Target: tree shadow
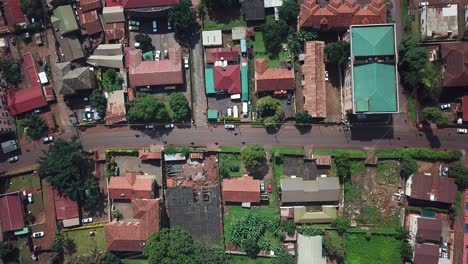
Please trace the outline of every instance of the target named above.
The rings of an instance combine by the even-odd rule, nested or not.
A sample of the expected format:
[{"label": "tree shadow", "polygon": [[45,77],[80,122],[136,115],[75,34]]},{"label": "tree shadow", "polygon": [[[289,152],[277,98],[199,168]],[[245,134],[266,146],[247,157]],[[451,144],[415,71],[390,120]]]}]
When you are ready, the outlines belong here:
[{"label": "tree shadow", "polygon": [[424,125],[422,129],[422,131],[426,137],[426,138],[428,141],[431,148],[437,148],[441,147],[441,143],[439,137],[436,135],[434,133],[430,125]]},{"label": "tree shadow", "polygon": [[267,174],[269,170],[269,167],[266,160],[263,160],[260,165],[254,168],[246,168],[250,176],[254,177],[256,179],[262,180]]},{"label": "tree shadow", "polygon": [[66,238],[64,241],[64,249],[67,255],[72,255],[77,252],[77,246],[74,240],[70,238]]},{"label": "tree shadow", "polygon": [[296,125],[297,130],[298,130],[301,135],[309,134],[311,132],[312,126],[313,125]]}]

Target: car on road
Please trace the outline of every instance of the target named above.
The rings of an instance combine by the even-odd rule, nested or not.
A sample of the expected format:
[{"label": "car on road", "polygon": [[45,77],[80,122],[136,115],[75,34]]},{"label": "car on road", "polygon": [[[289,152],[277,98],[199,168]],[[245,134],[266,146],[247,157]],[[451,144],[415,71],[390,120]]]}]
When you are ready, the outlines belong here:
[{"label": "car on road", "polygon": [[28,193],[27,195],[28,203],[33,203],[33,194],[32,193]]},{"label": "car on road", "polygon": [[329,78],[328,71],[325,71],[325,81],[329,81]]},{"label": "car on road", "polygon": [[462,134],[468,134],[468,129],[463,128],[459,128],[455,131],[457,131],[457,133]]},{"label": "car on road", "polygon": [[441,110],[446,110],[451,108],[451,105],[449,104],[441,104],[440,106]]},{"label": "car on road", "polygon": [[235,129],[235,125],[233,124],[226,124],[224,125],[225,129]]},{"label": "car on road", "polygon": [[8,161],[9,163],[13,163],[19,160],[19,157],[18,156],[15,156],[8,158]]},{"label": "car on road", "polygon": [[157,22],[158,21],[154,20],[152,22],[152,28],[153,32],[157,32],[158,30]]},{"label": "car on road", "polygon": [[83,218],[82,221],[83,224],[88,223],[92,223],[93,222],[93,218],[91,217],[87,217],[89,218]]},{"label": "car on road", "polygon": [[156,53],[155,60],[158,61],[160,60],[161,55],[161,51],[159,50],[157,50]]},{"label": "car on road", "polygon": [[44,236],[46,234],[42,231],[40,232],[36,232],[32,233],[32,237],[35,238],[39,238]]},{"label": "car on road", "polygon": [[174,124],[167,124],[164,126],[166,129],[170,129],[174,128]]},{"label": "car on road", "polygon": [[264,181],[260,181],[260,188],[261,192],[264,192],[265,190],[265,185]]},{"label": "car on road", "polygon": [[49,136],[44,138],[43,139],[43,143],[46,144],[51,142],[55,139],[51,136]]},{"label": "car on road", "polygon": [[184,67],[185,69],[189,69],[189,61],[187,57],[185,58],[184,59]]},{"label": "car on road", "polygon": [[145,129],[152,130],[156,129],[155,128],[155,124],[153,123],[147,123],[149,124],[145,124]]},{"label": "car on road", "polygon": [[272,186],[269,182],[267,185],[268,192],[271,193],[272,191]]}]

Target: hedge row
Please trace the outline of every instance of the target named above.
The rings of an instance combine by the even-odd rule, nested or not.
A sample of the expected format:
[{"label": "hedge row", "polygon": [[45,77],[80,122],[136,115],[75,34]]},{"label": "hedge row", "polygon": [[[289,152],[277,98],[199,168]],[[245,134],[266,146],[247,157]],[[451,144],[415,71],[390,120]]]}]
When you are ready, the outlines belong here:
[{"label": "hedge row", "polygon": [[458,160],[462,157],[462,153],[459,151],[437,151],[424,148],[406,148],[402,149],[396,149],[380,150],[376,151],[376,155],[378,158],[399,159],[408,156],[415,159],[419,160],[434,161],[454,161]]},{"label": "hedge row", "polygon": [[350,229],[349,228],[348,233],[357,234],[367,234],[369,233],[373,235],[379,235],[390,236],[394,236],[398,234],[398,232],[393,228],[380,228],[378,229],[372,229],[368,230],[360,229]]},{"label": "hedge row", "polygon": [[367,152],[363,150],[356,149],[352,150],[329,150],[319,149],[315,149],[313,152],[313,154],[322,155],[330,155],[334,157],[339,157],[345,155],[349,156],[351,158],[364,158],[364,160],[367,156]]},{"label": "hedge row", "polygon": [[92,223],[84,226],[76,227],[78,228],[63,229],[62,232],[69,232],[79,230],[89,229],[100,228],[104,227],[104,225],[108,222],[95,222],[97,223]]}]

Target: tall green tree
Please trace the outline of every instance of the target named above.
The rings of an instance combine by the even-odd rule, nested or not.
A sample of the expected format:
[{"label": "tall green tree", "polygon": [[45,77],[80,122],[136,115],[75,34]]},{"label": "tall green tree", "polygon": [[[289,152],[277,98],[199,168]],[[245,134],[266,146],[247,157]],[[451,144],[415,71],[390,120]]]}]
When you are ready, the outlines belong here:
[{"label": "tall green tree", "polygon": [[253,144],[255,145],[251,145],[243,147],[240,152],[242,161],[246,168],[250,171],[254,170],[266,163],[266,157],[265,150],[262,145],[257,144]]},{"label": "tall green tree", "polygon": [[337,230],[338,234],[342,235],[346,233],[349,229],[351,227],[350,224],[349,219],[345,217],[338,217],[332,221],[331,226]]},{"label": "tall green tree", "polygon": [[140,93],[130,104],[128,116],[131,121],[150,122],[165,122],[169,120],[169,113],[166,107],[162,101],[158,98],[154,96],[146,94]]},{"label": "tall green tree", "polygon": [[409,157],[404,157],[400,162],[400,175],[405,178],[407,178],[418,170],[418,166],[415,160]]},{"label": "tall green tree", "polygon": [[36,140],[40,139],[46,132],[47,131],[47,127],[45,122],[40,116],[31,114],[32,115],[28,115],[24,120],[24,124],[26,128],[27,126],[27,134],[31,139]]},{"label": "tall green tree", "polygon": [[52,245],[51,250],[60,254],[63,254],[65,250],[65,238],[61,232],[57,230],[55,232],[55,239]]},{"label": "tall green tree", "polygon": [[0,259],[6,263],[12,263],[16,262],[17,258],[17,256],[19,252],[18,248],[17,248],[12,244],[8,242],[0,242]]},{"label": "tall green tree", "polygon": [[0,72],[2,76],[6,81],[8,83],[16,86],[17,85],[22,81],[21,66],[19,63],[12,61],[11,61],[4,60],[0,61]]},{"label": "tall green tree", "polygon": [[309,124],[313,123],[313,119],[311,115],[307,112],[296,112],[295,116],[295,120],[297,125],[302,125]]},{"label": "tall green tree", "polygon": [[449,120],[439,108],[435,107],[427,107],[423,109],[423,117],[427,120],[435,123],[439,126],[443,126],[448,124],[449,122]]},{"label": "tall green tree", "polygon": [[323,238],[323,246],[325,253],[325,255],[332,259],[337,259],[338,263],[342,263],[344,259],[345,255],[344,248],[344,244],[343,240],[339,235],[334,232],[328,232]]},{"label": "tall green tree", "polygon": [[90,98],[90,104],[92,108],[96,109],[96,111],[101,118],[104,118],[106,114],[107,104],[107,100],[103,93],[96,89],[91,94],[89,100]]},{"label": "tall green tree", "polygon": [[287,252],[285,250],[283,247],[279,247],[276,251],[277,258],[276,259],[275,263],[280,264],[293,264],[295,263],[294,258],[294,256],[293,256]]},{"label": "tall green tree", "polygon": [[[146,34],[137,34],[135,37],[135,42],[140,43],[140,48],[144,54],[145,53],[150,51],[154,51],[154,47],[152,43],[152,39]],[[114,72],[115,74],[115,71]]]},{"label": "tall green tree", "polygon": [[285,42],[285,37],[288,33],[288,25],[283,20],[275,21],[268,20],[264,28],[264,34],[263,32],[265,46],[266,50],[274,56],[277,56],[281,50],[281,44]]},{"label": "tall green tree", "polygon": [[190,45],[194,41],[194,37],[198,35],[199,25],[196,20],[196,10],[192,6],[192,2],[189,0],[181,0],[180,3],[172,7],[169,13],[169,20],[174,27],[175,31],[175,38],[180,42],[185,45]]},{"label": "tall green tree", "polygon": [[464,167],[464,165],[459,161],[450,164],[449,169],[449,177],[455,178],[457,184],[459,189],[463,189],[467,187],[468,187],[468,168]]},{"label": "tall green tree", "polygon": [[43,6],[43,2],[42,1],[34,0],[20,0],[20,7],[23,12],[27,15],[27,17],[31,19],[31,18],[42,19],[46,13]]},{"label": "tall green tree", "polygon": [[400,61],[404,56],[405,58],[406,53],[411,49],[418,47],[418,41],[410,35],[404,35],[402,39],[399,46],[399,51],[398,53],[400,57]]},{"label": "tall green tree", "polygon": [[342,65],[348,62],[350,55],[350,46],[349,42],[345,41],[337,41],[339,42],[330,43],[326,45],[324,50],[327,61],[331,63],[338,64]]},{"label": "tall green tree", "polygon": [[405,55],[401,58],[399,70],[404,84],[408,86],[408,88],[414,90],[421,81],[425,75],[424,70],[428,62],[427,52],[425,48],[421,47],[416,47],[410,49],[406,51]]},{"label": "tall green tree", "polygon": [[285,0],[282,5],[278,9],[279,18],[285,21],[289,24],[295,27],[296,27],[296,23],[300,8],[299,4],[294,0]]},{"label": "tall green tree", "polygon": [[289,50],[293,53],[296,54],[300,53],[303,49],[304,42],[309,41],[315,40],[317,38],[317,34],[315,32],[307,31],[303,29],[298,30],[300,31],[294,32],[289,34],[287,41]]},{"label": "tall green tree", "polygon": [[339,177],[341,182],[343,183],[351,177],[351,165],[350,158],[348,154],[346,154],[339,156],[335,157],[335,162],[337,170],[337,176]]},{"label": "tall green tree", "polygon": [[171,93],[169,97],[169,104],[172,111],[173,115],[172,117],[174,121],[183,121],[189,119],[191,115],[191,113],[188,101],[184,94],[180,93]]},{"label": "tall green tree", "polygon": [[282,123],[284,116],[284,110],[281,102],[277,99],[270,96],[264,96],[257,101],[257,111],[259,115],[259,121],[262,121],[267,128],[273,127],[277,128]]}]

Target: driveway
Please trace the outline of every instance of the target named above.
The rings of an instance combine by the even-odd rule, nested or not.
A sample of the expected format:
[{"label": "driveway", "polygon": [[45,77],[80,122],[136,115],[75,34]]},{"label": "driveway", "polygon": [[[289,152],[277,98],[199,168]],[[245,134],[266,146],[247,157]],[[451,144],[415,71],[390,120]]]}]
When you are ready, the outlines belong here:
[{"label": "driveway", "polygon": [[192,49],[192,53],[191,64],[193,76],[192,81],[194,98],[192,98],[193,102],[193,106],[194,120],[196,126],[205,127],[207,126],[207,119],[206,115],[207,107],[207,101],[205,93],[204,78],[204,63],[202,50],[202,46],[199,41]]}]

